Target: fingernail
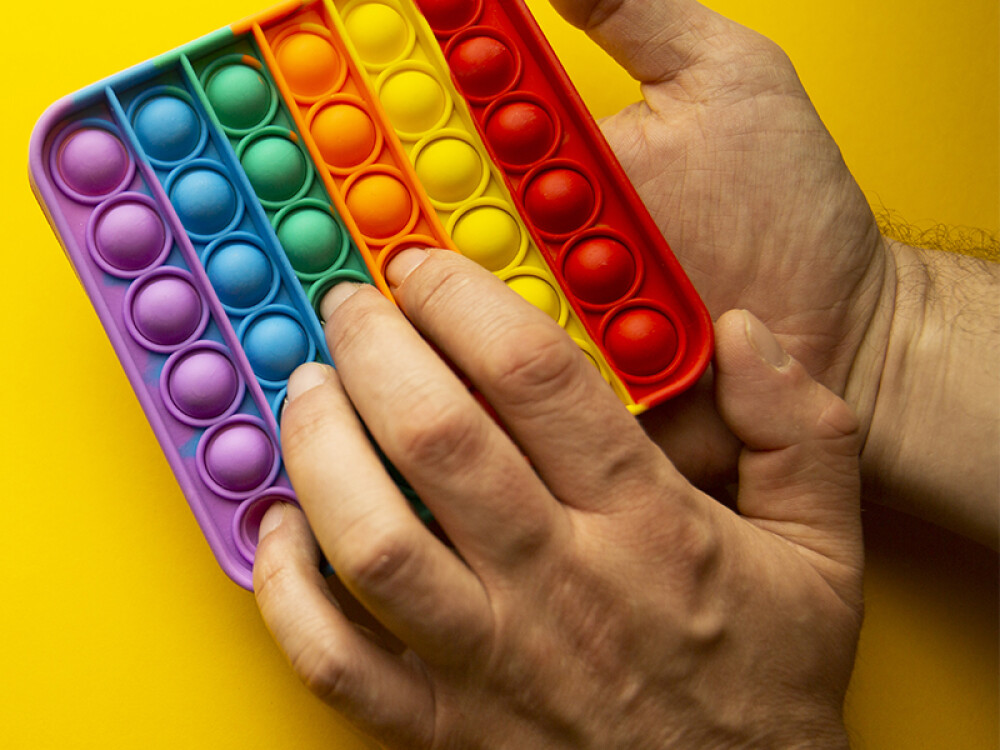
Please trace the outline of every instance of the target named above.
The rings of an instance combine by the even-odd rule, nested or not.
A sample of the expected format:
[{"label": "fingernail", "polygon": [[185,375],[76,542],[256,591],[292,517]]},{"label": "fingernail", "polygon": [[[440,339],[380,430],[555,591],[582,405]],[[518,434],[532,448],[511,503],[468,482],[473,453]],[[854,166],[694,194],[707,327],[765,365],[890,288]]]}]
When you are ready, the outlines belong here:
[{"label": "fingernail", "polygon": [[408,248],[395,255],[386,266],[385,277],[391,287],[398,287],[420,265],[429,257],[429,253],[424,248]]},{"label": "fingernail", "polygon": [[323,384],[328,380],[330,367],[322,363],[311,362],[298,367],[292,374],[288,382],[287,391],[287,398],[290,403],[306,392]]},{"label": "fingernail", "polygon": [[781,368],[788,363],[789,357],[775,337],[762,322],[745,309],[743,312],[746,336],[749,344],[766,363],[775,368]]},{"label": "fingernail", "polygon": [[275,530],[280,524],[283,519],[286,503],[276,502],[267,509],[260,523],[258,531],[258,543],[263,541],[265,537]]},{"label": "fingernail", "polygon": [[321,302],[320,309],[321,316],[324,322],[328,320],[339,306],[351,296],[357,292],[363,285],[358,283],[350,282],[341,282],[331,288],[324,296]]}]

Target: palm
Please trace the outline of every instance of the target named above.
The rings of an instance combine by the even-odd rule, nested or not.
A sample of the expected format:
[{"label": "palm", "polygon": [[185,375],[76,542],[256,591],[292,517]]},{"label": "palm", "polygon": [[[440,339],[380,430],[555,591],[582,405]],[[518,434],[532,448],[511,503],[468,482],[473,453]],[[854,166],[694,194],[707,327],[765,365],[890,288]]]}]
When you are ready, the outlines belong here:
[{"label": "palm", "polygon": [[[645,87],[646,102],[627,109],[603,123],[606,136],[714,317],[735,306],[750,309],[776,333],[788,350],[826,384],[841,392],[862,331],[850,330],[867,287],[873,306],[880,279],[879,233],[864,198],[791,69],[772,67],[739,71],[740,80],[726,80],[726,70],[711,71],[695,97],[690,92],[687,70],[674,80]],[[734,54],[741,54],[738,38],[733,43]]]},{"label": "palm", "polygon": [[[875,308],[884,277],[882,240],[869,207],[784,54],[775,44],[689,0],[607,3],[591,0],[562,0],[556,8],[587,30],[643,84],[644,100],[603,122],[605,136],[714,317],[736,307],[750,310],[776,334],[784,348],[825,385],[843,395],[852,364]],[[738,447],[713,410],[710,383],[702,383],[698,389],[646,417],[646,427],[681,469],[695,480],[708,481],[733,468]]]}]

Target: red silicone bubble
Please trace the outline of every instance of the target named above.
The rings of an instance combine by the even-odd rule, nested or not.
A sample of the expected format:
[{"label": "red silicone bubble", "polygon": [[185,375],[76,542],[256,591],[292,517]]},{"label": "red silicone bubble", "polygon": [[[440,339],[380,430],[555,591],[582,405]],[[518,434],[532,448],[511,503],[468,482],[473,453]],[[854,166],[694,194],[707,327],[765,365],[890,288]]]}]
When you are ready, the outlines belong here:
[{"label": "red silicone bubble", "polygon": [[482,0],[418,0],[417,4],[421,12],[437,35],[449,35],[474,21],[481,11]]},{"label": "red silicone bubble", "polygon": [[553,118],[538,104],[526,101],[514,101],[500,106],[489,115],[485,127],[487,141],[493,148],[499,160],[513,167],[526,167],[544,158],[554,146],[558,131]]},{"label": "red silicone bubble", "polygon": [[589,181],[576,170],[567,168],[554,168],[539,172],[530,182],[524,192],[524,205],[529,218],[541,230],[551,235],[565,235],[586,226],[595,210],[597,198],[594,190]]},{"label": "red silicone bubble", "polygon": [[622,242],[608,237],[599,236],[587,238],[573,246],[567,254],[563,264],[563,273],[571,292],[583,302],[595,305],[608,305],[624,297],[634,284],[637,274],[636,262],[632,254]]},{"label": "red silicone bubble", "polygon": [[473,98],[486,98],[500,94],[514,84],[518,75],[518,63],[515,54],[509,46],[493,36],[478,35],[468,37],[457,43],[448,55],[449,64],[459,86],[466,95]]},{"label": "red silicone bubble", "polygon": [[671,320],[663,312],[645,307],[635,307],[620,313],[611,321],[605,332],[604,341],[613,362],[626,374],[642,377],[656,375],[669,367],[676,357],[679,346],[678,332]]}]

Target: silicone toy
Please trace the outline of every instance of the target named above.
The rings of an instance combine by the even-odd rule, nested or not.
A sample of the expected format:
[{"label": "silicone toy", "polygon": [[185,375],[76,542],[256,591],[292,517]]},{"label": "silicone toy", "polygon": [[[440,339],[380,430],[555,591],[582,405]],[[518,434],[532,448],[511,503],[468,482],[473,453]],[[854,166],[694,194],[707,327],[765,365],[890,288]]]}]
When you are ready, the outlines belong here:
[{"label": "silicone toy", "polygon": [[530,16],[520,2],[432,0],[292,0],[78,92],[50,107],[33,133],[30,156],[31,183],[112,341],[212,550],[229,577],[249,589],[259,521],[271,502],[296,500],[281,461],[278,427],[288,376],[303,361],[331,362],[316,309],[325,291],[343,279],[374,284],[388,294],[382,271],[391,255],[410,244],[453,248],[478,261],[564,327],[629,408],[637,413],[681,391],[701,376],[711,352],[711,321]]}]

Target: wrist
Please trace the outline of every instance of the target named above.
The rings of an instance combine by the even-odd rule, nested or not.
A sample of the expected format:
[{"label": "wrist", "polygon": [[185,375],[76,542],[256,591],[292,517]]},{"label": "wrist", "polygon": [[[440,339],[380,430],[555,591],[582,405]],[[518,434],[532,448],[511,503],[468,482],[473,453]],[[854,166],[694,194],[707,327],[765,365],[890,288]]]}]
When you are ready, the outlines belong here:
[{"label": "wrist", "polygon": [[995,301],[1000,291],[1000,266],[953,253],[915,248],[886,240],[886,282],[875,313],[848,379],[847,399],[858,412],[864,436],[861,464],[866,497],[908,512],[996,547],[996,498],[1000,485],[994,450],[1000,437],[1000,388],[996,387],[1000,364],[1000,336]]}]

